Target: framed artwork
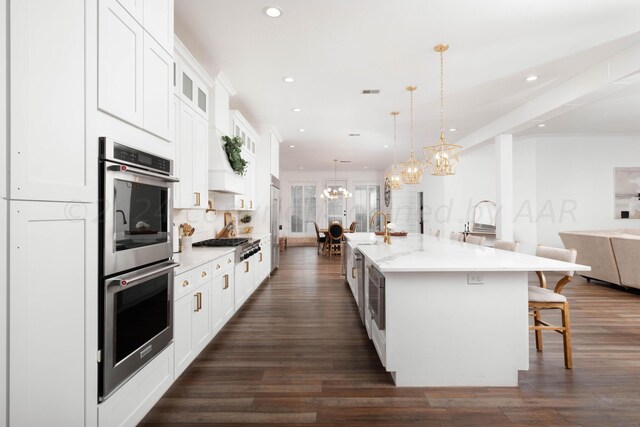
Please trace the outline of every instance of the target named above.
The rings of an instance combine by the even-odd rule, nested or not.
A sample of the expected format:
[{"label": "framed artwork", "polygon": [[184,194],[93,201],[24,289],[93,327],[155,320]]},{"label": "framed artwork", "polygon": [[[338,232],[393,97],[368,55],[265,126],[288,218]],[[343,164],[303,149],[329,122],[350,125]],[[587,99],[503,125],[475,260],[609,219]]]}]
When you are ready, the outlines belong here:
[{"label": "framed artwork", "polygon": [[619,219],[640,219],[640,167],[622,167],[618,168],[614,168],[614,174],[615,208],[614,218]]}]

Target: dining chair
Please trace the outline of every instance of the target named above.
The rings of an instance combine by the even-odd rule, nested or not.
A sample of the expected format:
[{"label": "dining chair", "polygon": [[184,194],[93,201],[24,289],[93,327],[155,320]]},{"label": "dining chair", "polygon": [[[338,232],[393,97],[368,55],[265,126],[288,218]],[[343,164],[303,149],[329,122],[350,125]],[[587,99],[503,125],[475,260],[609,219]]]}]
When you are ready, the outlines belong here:
[{"label": "dining chair", "polygon": [[[543,350],[542,331],[555,331],[563,335],[564,360],[566,369],[572,369],[572,359],[569,304],[566,297],[561,294],[564,287],[572,280],[574,272],[570,271],[561,272],[562,276],[555,286],[553,290],[547,288],[547,282],[544,272],[536,271],[540,286],[530,285],[528,289],[528,307],[534,319],[533,325],[529,326],[529,330],[535,331],[536,348],[539,352]],[[536,256],[572,263],[576,262],[577,251],[573,249],[564,249],[538,245],[536,252]],[[556,309],[561,311],[562,326],[551,325],[541,319],[541,310]]]},{"label": "dining chair", "polygon": [[494,249],[504,250],[506,251],[517,252],[519,248],[519,242],[514,242],[503,240],[495,240],[494,245]]},{"label": "dining chair", "polygon": [[440,235],[440,230],[438,229],[430,229],[426,231],[425,234],[429,236],[436,237],[438,238]]},{"label": "dining chair", "polygon": [[464,236],[463,233],[455,232],[451,232],[450,237],[451,240],[462,241],[463,241]]},{"label": "dining chair", "polygon": [[342,255],[342,242],[344,235],[343,229],[341,224],[333,224],[329,227],[328,238],[329,239],[328,244],[329,255],[331,258],[334,254],[338,254]]},{"label": "dining chair", "polygon": [[467,235],[465,239],[466,243],[478,245],[482,246],[485,244],[486,238],[485,236],[479,236]]},{"label": "dining chair", "polygon": [[318,225],[315,221],[314,224],[316,233],[317,247],[317,253],[319,256],[320,252],[320,246],[323,246],[323,255],[325,251],[324,245],[325,246],[326,244],[326,236],[321,236],[320,233]]}]

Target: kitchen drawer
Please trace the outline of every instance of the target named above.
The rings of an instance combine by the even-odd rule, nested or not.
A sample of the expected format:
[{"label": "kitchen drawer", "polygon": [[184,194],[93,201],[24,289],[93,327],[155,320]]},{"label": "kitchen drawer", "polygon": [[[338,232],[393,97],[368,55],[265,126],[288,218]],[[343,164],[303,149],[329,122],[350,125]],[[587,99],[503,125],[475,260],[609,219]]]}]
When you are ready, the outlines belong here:
[{"label": "kitchen drawer", "polygon": [[195,279],[197,282],[197,286],[199,286],[212,278],[212,263],[208,262],[210,263],[205,264],[194,269],[193,271],[195,275]]},{"label": "kitchen drawer", "polygon": [[197,286],[197,280],[194,274],[200,269],[199,268],[190,270],[174,277],[174,301],[176,301],[182,297],[192,292]]},{"label": "kitchen drawer", "polygon": [[212,273],[214,277],[217,276],[228,269],[234,267],[234,253],[232,253],[216,259],[212,261],[211,265],[212,269]]}]

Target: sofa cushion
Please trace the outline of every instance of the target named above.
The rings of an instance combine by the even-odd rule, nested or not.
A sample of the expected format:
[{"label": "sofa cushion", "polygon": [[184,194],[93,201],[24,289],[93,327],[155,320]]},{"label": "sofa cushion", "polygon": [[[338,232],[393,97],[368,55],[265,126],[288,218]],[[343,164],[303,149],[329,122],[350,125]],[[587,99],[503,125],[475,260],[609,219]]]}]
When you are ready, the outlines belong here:
[{"label": "sofa cushion", "polygon": [[615,256],[612,248],[610,236],[623,233],[620,231],[614,230],[589,232],[587,231],[571,232],[559,232],[560,236],[566,248],[577,249],[577,255],[576,263],[591,266],[591,272],[579,273],[589,277],[620,285],[621,283]]},{"label": "sofa cushion", "polygon": [[640,236],[631,234],[622,235],[611,237],[611,242],[616,259],[622,285],[636,288],[640,288]]}]

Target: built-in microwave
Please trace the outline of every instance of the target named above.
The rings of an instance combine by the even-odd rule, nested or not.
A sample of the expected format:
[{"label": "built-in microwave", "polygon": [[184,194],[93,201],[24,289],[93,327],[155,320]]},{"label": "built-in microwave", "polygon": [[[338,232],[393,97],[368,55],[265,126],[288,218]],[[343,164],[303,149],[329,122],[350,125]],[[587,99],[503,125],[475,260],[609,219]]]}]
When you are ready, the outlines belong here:
[{"label": "built-in microwave", "polygon": [[101,158],[100,164],[102,171],[100,184],[102,273],[104,277],[171,258],[173,252],[172,243],[172,228],[171,217],[173,184],[179,180],[172,176],[173,161],[129,147],[108,138],[101,138]]},{"label": "built-in microwave", "polygon": [[369,282],[368,285],[368,302],[370,314],[373,320],[376,324],[379,330],[384,330],[386,326],[385,321],[385,278],[380,271],[379,271],[373,266],[369,266],[368,271]]}]

